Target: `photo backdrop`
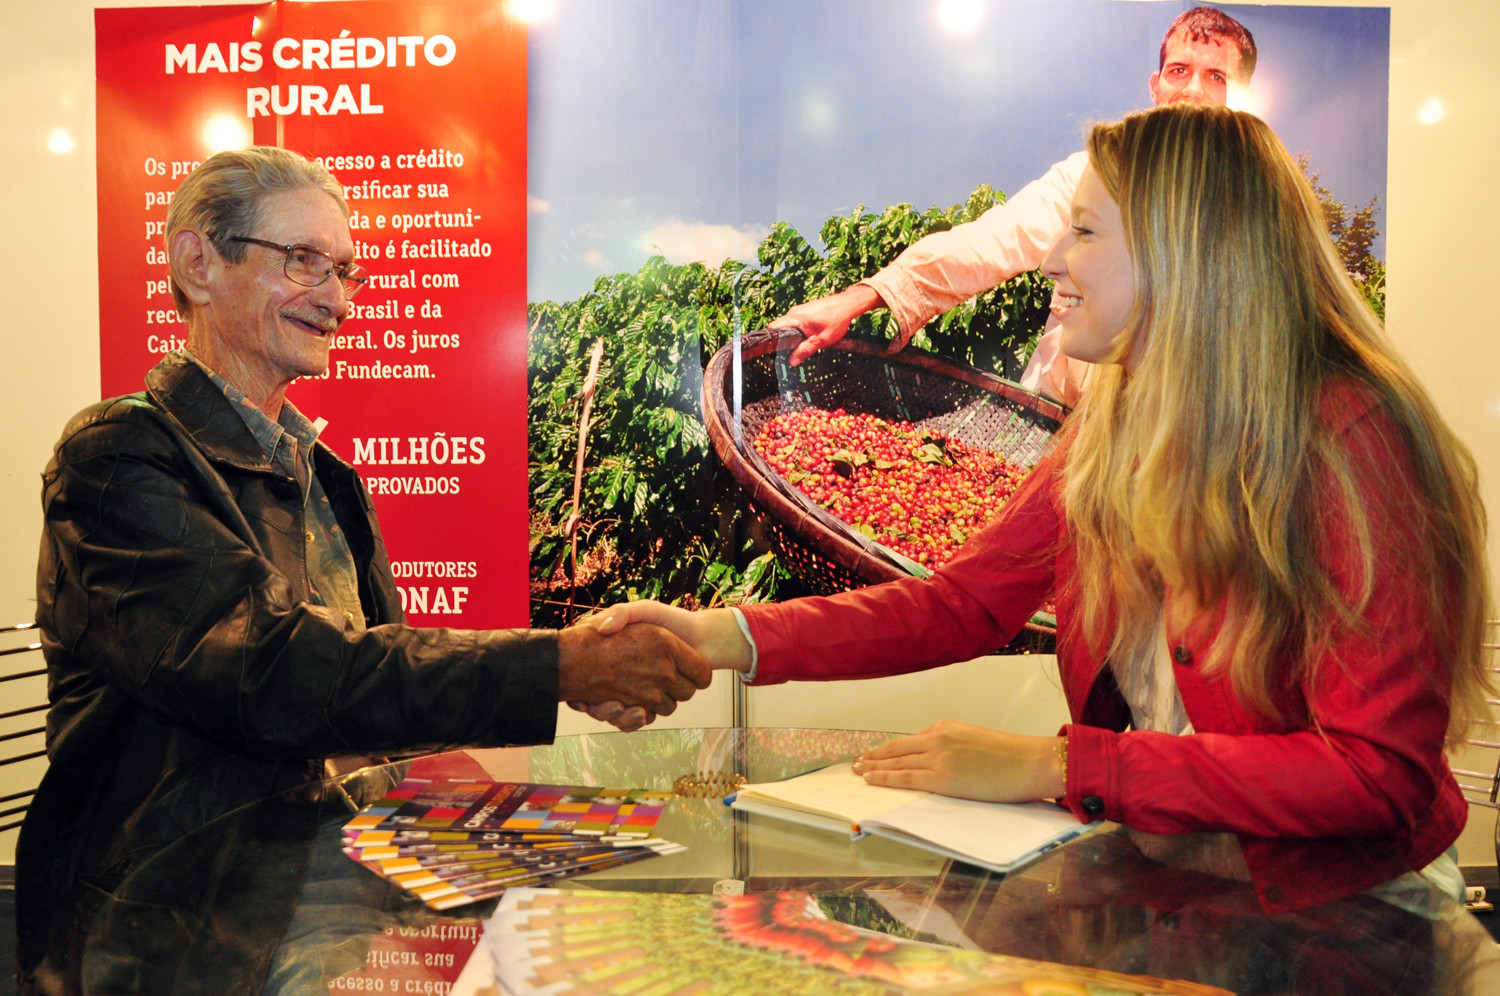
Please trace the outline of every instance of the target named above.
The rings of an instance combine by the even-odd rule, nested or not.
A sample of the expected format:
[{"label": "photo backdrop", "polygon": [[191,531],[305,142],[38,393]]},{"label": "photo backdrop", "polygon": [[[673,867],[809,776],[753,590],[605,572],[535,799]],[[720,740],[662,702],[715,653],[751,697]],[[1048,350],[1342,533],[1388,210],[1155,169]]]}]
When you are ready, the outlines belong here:
[{"label": "photo backdrop", "polygon": [[[529,32],[528,284],[532,391],[530,413],[533,619],[550,624],[567,619],[566,594],[585,606],[644,595],[699,605],[797,595],[832,573],[821,562],[788,577],[795,555],[767,540],[807,520],[802,508],[759,515],[720,469],[704,429],[700,398],[704,366],[715,351],[807,299],[837,291],[883,266],[923,234],[970,220],[1081,148],[1089,126],[1150,106],[1149,86],[1168,26],[1193,3],[1080,0],[669,0],[647,4],[561,0]],[[1254,35],[1260,55],[1250,86],[1230,99],[1268,120],[1321,189],[1351,270],[1376,308],[1382,307],[1390,11],[1383,8],[1287,7],[1219,4]],[[1029,273],[930,322],[907,349],[929,349],[1014,378],[1046,317],[1051,285]],[[854,530],[913,552],[974,528],[944,525],[930,501],[892,507],[885,505]],[[594,345],[605,346],[593,407],[575,569],[564,526],[572,518],[573,433]],[[893,334],[890,316],[879,310],[855,322],[852,335],[884,344]],[[883,500],[878,488],[860,484],[866,503]]]},{"label": "photo backdrop", "polygon": [[[137,391],[144,372],[185,334],[172,309],[160,236],[168,199],[188,169],[220,147],[278,144],[324,160],[349,190],[355,245],[374,278],[338,337],[329,376],[295,386],[290,397],[370,482],[411,620],[422,625],[501,626],[564,622],[580,608],[644,594],[699,604],[795,594],[760,522],[711,456],[699,400],[703,365],[718,347],[805,299],[839,289],[880,267],[924,232],[970,219],[1081,147],[1088,125],[1149,106],[1147,86],[1167,24],[1192,3],[1103,0],[344,0],[96,11],[102,393]],[[1261,58],[1243,105],[1265,117],[1316,180],[1352,245],[1351,269],[1378,308],[1382,300],[1390,11],[1381,7],[1291,7],[1221,4],[1256,36]],[[914,344],[1012,374],[1046,313],[1047,283],[1030,274],[929,326]],[[601,342],[579,506],[573,504],[576,444],[592,357]],[[880,312],[859,322],[853,334],[884,340],[890,331]]]}]

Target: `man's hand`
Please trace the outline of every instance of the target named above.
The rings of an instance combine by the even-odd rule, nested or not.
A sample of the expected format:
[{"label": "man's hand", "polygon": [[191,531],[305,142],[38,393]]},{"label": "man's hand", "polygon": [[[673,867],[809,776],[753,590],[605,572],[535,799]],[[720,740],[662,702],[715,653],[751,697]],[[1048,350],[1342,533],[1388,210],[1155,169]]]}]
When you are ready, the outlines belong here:
[{"label": "man's hand", "polygon": [[639,706],[626,707],[623,703],[616,701],[597,703],[589,703],[578,701],[570,701],[566,704],[576,711],[582,712],[596,720],[614,725],[622,732],[633,732],[640,729],[654,721],[656,715]]},{"label": "man's hand", "polygon": [[626,631],[630,627],[643,624],[666,629],[700,654],[712,669],[750,670],[752,651],[731,611],[723,608],[692,611],[650,600],[639,600],[609,606],[591,618],[601,633],[608,634]]},{"label": "man's hand", "polygon": [[[559,632],[559,698],[577,708],[576,703],[601,703],[612,716],[596,716],[623,728],[638,728],[656,715],[671,715],[679,702],[688,700],[696,690],[708,687],[712,674],[702,655],[667,630],[649,624],[633,626],[612,634],[603,633],[593,621],[587,621]],[[627,716],[634,707],[641,711]]]},{"label": "man's hand", "polygon": [[[650,600],[641,600],[611,606],[596,614],[580,620],[577,625],[590,627],[605,635],[620,633],[640,626],[659,627],[676,636],[705,659],[711,668],[745,670],[750,667],[750,648],[731,613],[723,608],[693,612]],[[598,701],[569,699],[569,706],[599,721],[611,723],[627,733],[640,728],[654,721],[656,714],[639,706],[628,707],[619,700]]]},{"label": "man's hand", "polygon": [[846,334],[853,319],[883,305],[884,301],[872,287],[864,284],[856,284],[835,294],[803,303],[792,308],[784,315],[769,323],[768,328],[794,328],[804,334],[805,340],[795,348],[789,358],[790,365],[797,366],[814,353],[839,341]]},{"label": "man's hand", "polygon": [[863,753],[852,766],[869,784],[918,789],[948,796],[996,802],[1017,802],[1060,797],[1064,794],[1061,765],[1054,748],[1061,738],[1026,736],[983,728],[945,719],[916,734],[901,737]]}]

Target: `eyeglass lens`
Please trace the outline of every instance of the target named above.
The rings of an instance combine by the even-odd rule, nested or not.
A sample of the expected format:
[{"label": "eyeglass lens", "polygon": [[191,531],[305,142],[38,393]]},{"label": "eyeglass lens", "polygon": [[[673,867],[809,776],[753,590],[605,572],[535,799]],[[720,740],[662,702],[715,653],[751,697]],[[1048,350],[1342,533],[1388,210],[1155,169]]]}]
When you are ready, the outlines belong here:
[{"label": "eyeglass lens", "polygon": [[317,286],[332,273],[339,276],[347,297],[354,297],[364,285],[365,269],[356,263],[351,263],[346,267],[341,267],[334,263],[331,257],[310,247],[295,246],[286,254],[285,271],[289,279],[307,286]]}]

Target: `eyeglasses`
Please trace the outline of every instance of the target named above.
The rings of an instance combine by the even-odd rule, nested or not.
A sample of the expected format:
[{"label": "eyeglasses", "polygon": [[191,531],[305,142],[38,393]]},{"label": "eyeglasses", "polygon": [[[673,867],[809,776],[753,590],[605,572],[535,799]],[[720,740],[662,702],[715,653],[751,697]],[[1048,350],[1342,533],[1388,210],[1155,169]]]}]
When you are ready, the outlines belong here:
[{"label": "eyeglasses", "polygon": [[337,262],[331,254],[319,248],[305,244],[285,245],[251,237],[233,236],[228,241],[257,245],[285,253],[284,272],[287,278],[300,285],[311,287],[321,285],[330,275],[337,274],[342,284],[346,299],[352,299],[369,281],[368,272],[357,263],[342,264]]}]

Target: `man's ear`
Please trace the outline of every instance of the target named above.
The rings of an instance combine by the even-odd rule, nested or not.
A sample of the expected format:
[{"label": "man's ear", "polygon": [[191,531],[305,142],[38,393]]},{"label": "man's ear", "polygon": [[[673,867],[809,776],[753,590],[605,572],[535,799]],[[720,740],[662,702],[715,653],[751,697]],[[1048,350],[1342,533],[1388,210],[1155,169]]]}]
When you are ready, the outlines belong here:
[{"label": "man's ear", "polygon": [[191,228],[182,228],[174,233],[168,245],[169,267],[173,284],[181,290],[193,304],[200,307],[208,303],[211,280],[222,261],[209,240],[202,232]]},{"label": "man's ear", "polygon": [[1152,72],[1148,80],[1148,89],[1154,107],[1157,103],[1157,94],[1160,72]]}]

